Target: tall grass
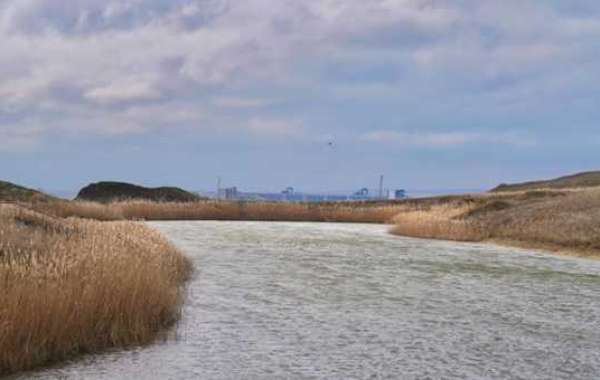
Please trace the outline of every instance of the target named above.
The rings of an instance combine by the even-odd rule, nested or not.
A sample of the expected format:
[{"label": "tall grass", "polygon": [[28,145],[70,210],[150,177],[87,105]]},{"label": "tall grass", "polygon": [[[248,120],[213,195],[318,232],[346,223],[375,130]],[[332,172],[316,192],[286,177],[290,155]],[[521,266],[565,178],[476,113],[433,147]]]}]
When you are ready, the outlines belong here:
[{"label": "tall grass", "polygon": [[462,241],[476,241],[491,240],[529,247],[537,247],[588,256],[600,256],[600,189],[578,190],[560,193],[518,192],[507,194],[480,197],[473,202],[452,202],[424,208],[413,207],[407,208],[393,218],[394,227],[390,230],[393,234],[424,238],[432,238]]},{"label": "tall grass", "polygon": [[55,216],[66,217],[74,216],[92,218],[100,220],[239,220],[266,221],[299,221],[332,222],[383,223],[388,222],[398,211],[398,207],[394,205],[353,203],[292,203],[270,202],[203,201],[184,203],[137,201],[129,201],[104,204],[89,202],[68,202],[49,202],[33,206],[35,209]]},{"label": "tall grass", "polygon": [[100,203],[84,201],[74,201],[54,200],[56,201],[39,202],[31,204],[29,207],[36,211],[46,215],[51,215],[60,218],[76,217],[101,221],[112,221],[123,220],[125,219],[121,211],[117,208]]},{"label": "tall grass", "polygon": [[427,209],[403,211],[396,215],[392,220],[394,226],[390,231],[395,234],[421,238],[463,241],[482,241],[487,237],[486,230],[479,221],[456,218],[472,210],[476,207],[472,204],[461,204],[451,203],[433,206]]},{"label": "tall grass", "polygon": [[141,224],[126,222],[103,223],[86,220],[60,220],[15,207],[0,205],[0,375],[33,367],[81,353],[94,352],[108,347],[144,344],[156,338],[160,331],[174,323],[179,315],[183,292],[182,284],[190,273],[190,263],[179,251],[156,232]]},{"label": "tall grass", "polygon": [[543,245],[570,248],[579,251],[584,254],[600,255],[600,189],[591,189],[589,190],[570,193],[564,197],[533,202],[517,204],[510,208],[493,213],[489,213],[482,218],[495,239],[537,242]]}]

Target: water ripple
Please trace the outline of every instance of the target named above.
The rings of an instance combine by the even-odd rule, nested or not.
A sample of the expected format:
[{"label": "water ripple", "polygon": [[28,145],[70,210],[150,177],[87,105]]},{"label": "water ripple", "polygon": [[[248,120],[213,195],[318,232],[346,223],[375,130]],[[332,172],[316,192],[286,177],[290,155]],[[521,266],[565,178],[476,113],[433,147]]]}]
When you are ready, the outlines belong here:
[{"label": "water ripple", "polygon": [[45,371],[23,375],[16,378],[165,379],[499,379],[598,379],[600,370],[600,262],[556,257],[528,251],[482,245],[407,239],[388,236],[383,226],[297,223],[216,222],[171,222],[151,224],[165,233],[194,259],[197,270],[190,287],[183,320],[177,330],[177,337],[149,347],[90,356]]}]

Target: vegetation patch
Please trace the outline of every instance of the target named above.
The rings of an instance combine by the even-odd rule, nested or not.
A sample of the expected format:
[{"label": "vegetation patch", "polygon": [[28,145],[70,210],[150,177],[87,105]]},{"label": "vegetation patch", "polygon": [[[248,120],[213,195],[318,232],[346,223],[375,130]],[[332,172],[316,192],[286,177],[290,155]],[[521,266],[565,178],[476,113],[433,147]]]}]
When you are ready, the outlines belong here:
[{"label": "vegetation patch", "polygon": [[89,185],[80,190],[77,196],[77,200],[101,202],[104,203],[119,201],[134,200],[142,200],[158,202],[191,202],[199,200],[203,198],[195,194],[176,187],[167,187],[149,188],[132,184],[120,182],[97,182]]},{"label": "vegetation patch", "polygon": [[53,199],[53,198],[39,191],[31,189],[8,182],[0,181],[0,202],[28,202],[47,201]]},{"label": "vegetation patch", "polygon": [[13,206],[0,206],[0,325],[0,375],[31,368],[82,353],[96,352],[109,347],[120,347],[149,343],[178,319],[183,296],[183,284],[191,272],[190,262],[172,245],[159,234],[143,224],[128,222],[105,223],[79,219],[59,219]]},{"label": "vegetation patch", "polygon": [[414,206],[408,207],[394,217],[392,233],[406,236],[463,241],[483,241],[492,240],[521,246],[540,248],[572,253],[584,256],[600,256],[600,189],[592,189],[563,192],[536,192],[534,197],[529,192],[481,195],[476,202],[447,202],[424,209]]},{"label": "vegetation patch", "polygon": [[61,201],[32,205],[35,210],[43,213],[60,217],[78,217],[91,218],[99,220],[230,220],[328,222],[380,223],[389,222],[396,213],[401,209],[400,205],[388,203],[365,203],[359,202],[337,203],[333,202],[325,203],[297,203],[218,201],[175,202],[127,201],[104,204],[93,202],[71,201]]},{"label": "vegetation patch", "polygon": [[528,191],[530,190],[551,189],[569,189],[595,187],[600,186],[600,171],[590,171],[567,176],[560,177],[555,179],[538,181],[533,181],[514,184],[502,184],[493,189],[492,192]]}]

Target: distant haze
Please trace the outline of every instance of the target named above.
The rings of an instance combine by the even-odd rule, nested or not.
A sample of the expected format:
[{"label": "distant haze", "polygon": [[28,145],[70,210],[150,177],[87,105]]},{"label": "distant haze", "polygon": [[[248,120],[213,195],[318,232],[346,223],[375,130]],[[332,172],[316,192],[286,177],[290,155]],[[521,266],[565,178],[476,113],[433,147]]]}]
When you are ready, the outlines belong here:
[{"label": "distant haze", "polygon": [[279,191],[290,185],[300,191],[349,191],[376,187],[380,173],[385,175],[385,187],[430,190],[488,189],[500,183],[551,177],[600,168],[600,75],[600,2],[593,0],[538,0],[528,1],[432,0],[244,0],[76,0],[3,0],[0,9],[0,178],[71,197],[87,183],[103,180],[127,181],[149,186],[173,185],[192,190],[213,190],[220,175],[224,185],[257,191]]}]

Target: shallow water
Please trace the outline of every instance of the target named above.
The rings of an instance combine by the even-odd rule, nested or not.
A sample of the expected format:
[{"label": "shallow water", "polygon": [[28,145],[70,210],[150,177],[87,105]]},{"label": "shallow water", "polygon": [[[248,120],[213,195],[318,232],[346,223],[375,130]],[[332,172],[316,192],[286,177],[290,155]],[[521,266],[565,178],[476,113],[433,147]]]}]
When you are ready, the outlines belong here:
[{"label": "shallow water", "polygon": [[600,261],[557,257],[508,248],[400,238],[387,235],[385,226],[338,224],[227,222],[163,222],[151,224],[165,233],[193,259],[197,268],[176,338],[144,348],[93,355],[40,372],[25,374],[16,378],[155,379],[397,379],[600,379]]}]

